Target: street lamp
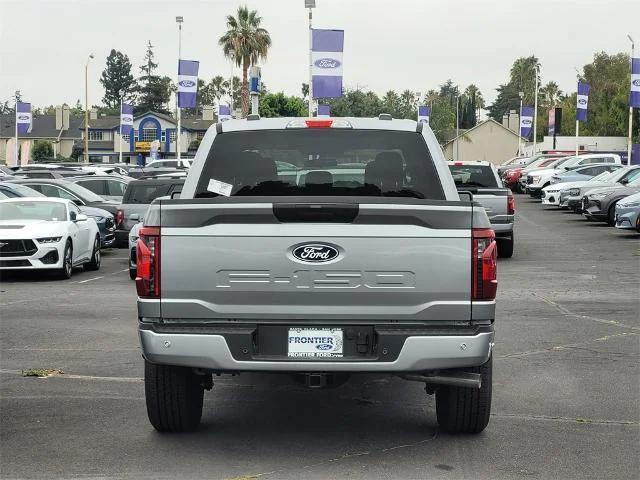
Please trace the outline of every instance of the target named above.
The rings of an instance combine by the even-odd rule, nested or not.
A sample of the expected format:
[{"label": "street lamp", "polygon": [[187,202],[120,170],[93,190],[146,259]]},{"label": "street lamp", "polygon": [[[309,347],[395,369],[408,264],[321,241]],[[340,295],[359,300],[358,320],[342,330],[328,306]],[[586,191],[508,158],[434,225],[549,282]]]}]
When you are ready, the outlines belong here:
[{"label": "street lamp", "polygon": [[522,121],[522,114],[523,104],[524,92],[520,90],[519,94],[520,100],[519,121],[519,132],[518,130],[519,141],[518,156],[522,156],[522,127],[521,129]]},{"label": "street lamp", "polygon": [[535,75],[535,82],[534,105],[534,112],[533,127],[534,131],[533,152],[534,156],[537,152],[537,125],[538,103],[539,77],[540,72],[538,64],[534,65]]},{"label": "street lamp", "polygon": [[316,3],[315,0],[304,0],[305,7],[309,10],[308,16],[309,24],[309,110],[309,117],[313,117],[313,91],[312,76],[313,72],[312,47],[312,9],[316,7]]},{"label": "street lamp", "polygon": [[[633,108],[630,96],[629,107],[629,122],[627,154],[627,165],[631,165],[632,143],[632,135],[633,113]],[[628,34],[626,35],[631,43],[630,71],[633,75],[633,63],[634,55],[635,43],[632,37]]]},{"label": "street lamp", "polygon": [[459,134],[459,97],[460,99],[459,93],[456,97],[456,161],[459,161],[459,145],[460,141]]},{"label": "street lamp", "polygon": [[85,126],[84,159],[84,163],[89,163],[88,135],[89,111],[88,88],[88,68],[90,60],[94,58],[94,55],[91,53],[88,57],[85,66]]},{"label": "street lamp", "polygon": [[[176,157],[179,161],[181,158],[181,110],[179,106],[178,99],[178,93],[176,93],[177,126],[176,141]],[[176,16],[175,19],[178,26],[178,67],[179,70],[181,55],[181,40],[183,17],[181,16]],[[179,74],[178,76],[178,82],[180,81]]]}]

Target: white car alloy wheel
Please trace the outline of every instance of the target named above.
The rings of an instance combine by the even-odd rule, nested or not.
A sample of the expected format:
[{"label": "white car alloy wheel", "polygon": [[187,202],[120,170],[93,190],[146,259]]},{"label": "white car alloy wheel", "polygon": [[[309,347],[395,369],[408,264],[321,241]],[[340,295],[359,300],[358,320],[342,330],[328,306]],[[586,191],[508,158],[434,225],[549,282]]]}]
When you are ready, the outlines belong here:
[{"label": "white car alloy wheel", "polygon": [[90,261],[84,265],[84,269],[90,271],[95,271],[100,269],[101,261],[100,239],[99,236],[96,236],[93,244],[92,251],[92,255]]},{"label": "white car alloy wheel", "polygon": [[61,274],[62,278],[68,279],[72,276],[73,270],[73,249],[70,241],[66,244],[63,256],[63,262]]}]

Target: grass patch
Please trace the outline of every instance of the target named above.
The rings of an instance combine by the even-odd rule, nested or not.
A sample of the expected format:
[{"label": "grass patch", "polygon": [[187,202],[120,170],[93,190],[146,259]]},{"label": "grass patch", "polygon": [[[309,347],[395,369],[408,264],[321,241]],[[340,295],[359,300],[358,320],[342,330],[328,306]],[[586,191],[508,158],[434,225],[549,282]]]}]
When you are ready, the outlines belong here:
[{"label": "grass patch", "polygon": [[22,377],[35,377],[44,378],[54,376],[62,375],[65,373],[61,370],[57,369],[49,369],[36,368],[32,369],[22,370]]}]

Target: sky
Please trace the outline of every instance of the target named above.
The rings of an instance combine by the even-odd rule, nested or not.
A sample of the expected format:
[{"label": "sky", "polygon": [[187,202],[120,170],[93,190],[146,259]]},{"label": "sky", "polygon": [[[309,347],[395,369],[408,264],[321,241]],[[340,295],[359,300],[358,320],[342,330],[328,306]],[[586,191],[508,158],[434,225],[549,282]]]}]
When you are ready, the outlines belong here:
[{"label": "sky", "polygon": [[[636,52],[640,56],[640,0],[316,0],[314,27],[345,29],[344,82],[346,87],[370,90],[382,95],[389,90],[425,91],[436,88],[450,78],[463,88],[472,83],[478,86],[489,104],[496,96],[495,88],[508,80],[510,66],[517,57],[535,54],[541,61],[543,83],[554,79],[567,92],[575,91],[576,75],[574,68],[589,63],[596,51],[630,52],[629,33],[636,39]],[[160,74],[175,77],[177,72],[178,36],[175,15],[184,16],[182,42],[183,58],[200,61],[200,78],[207,80],[216,75],[229,76],[231,67],[218,46],[218,40],[225,30],[225,17],[245,4],[263,17],[263,26],[270,32],[273,44],[266,61],[261,64],[263,80],[271,92],[282,91],[290,95],[300,95],[301,82],[308,82],[308,22],[303,0],[0,0],[0,101],[10,100],[15,90],[20,90],[24,99],[36,106],[84,103],[84,66],[90,52],[96,56],[89,65],[89,100],[91,104],[100,104],[103,93],[99,78],[110,50],[114,48],[128,55],[138,76],[148,40],[154,45]]]}]

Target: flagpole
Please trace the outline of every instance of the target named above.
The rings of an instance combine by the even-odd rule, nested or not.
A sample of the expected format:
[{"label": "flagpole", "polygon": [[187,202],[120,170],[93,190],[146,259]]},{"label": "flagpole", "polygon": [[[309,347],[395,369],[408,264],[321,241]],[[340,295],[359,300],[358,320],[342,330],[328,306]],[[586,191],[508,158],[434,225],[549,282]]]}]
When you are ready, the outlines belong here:
[{"label": "flagpole", "polygon": [[123,105],[122,96],[121,94],[120,103],[120,111],[119,132],[119,163],[122,163],[122,119]]},{"label": "flagpole", "polygon": [[[312,4],[310,3],[308,16],[309,22],[309,117],[313,117],[313,87],[312,83],[313,69],[313,58],[312,54],[313,42],[312,17]],[[313,6],[315,6],[315,2],[313,2]]]},{"label": "flagpole", "polygon": [[518,134],[519,138],[518,147],[518,156],[522,156],[522,114],[523,102],[524,92],[519,92],[520,100],[519,121],[519,129]]},{"label": "flagpole", "polygon": [[576,131],[575,150],[575,155],[577,156],[579,152],[579,120],[576,119]]},{"label": "flagpole", "polygon": [[[632,145],[633,118],[633,107],[631,103],[631,94],[630,92],[629,119],[628,126],[629,124],[628,134],[627,157],[627,165],[631,165]],[[631,48],[630,69],[630,73],[633,74],[633,70],[634,48],[635,46],[632,38],[629,34],[628,37],[631,42]]]},{"label": "flagpole", "polygon": [[18,166],[20,165],[18,158],[18,154],[19,150],[18,145],[18,97],[16,93],[15,98],[15,161],[15,165]]},{"label": "flagpole", "polygon": [[538,65],[535,65],[535,82],[534,105],[534,110],[533,127],[534,131],[533,150],[533,155],[537,154],[537,124],[538,102],[538,94],[539,82],[538,78],[539,74]]},{"label": "flagpole", "polygon": [[[181,110],[179,104],[179,93],[176,93],[177,120],[176,150],[176,157],[179,161],[181,158]],[[178,64],[178,70],[180,65],[181,53],[181,38],[183,17],[176,17],[179,29],[179,41]]]}]

